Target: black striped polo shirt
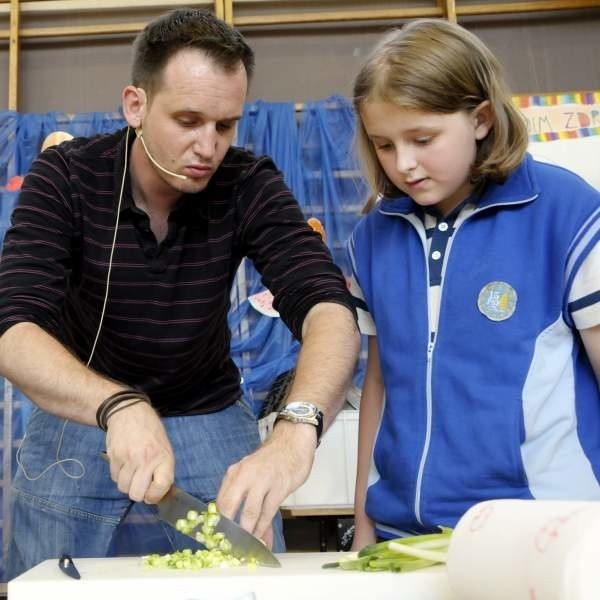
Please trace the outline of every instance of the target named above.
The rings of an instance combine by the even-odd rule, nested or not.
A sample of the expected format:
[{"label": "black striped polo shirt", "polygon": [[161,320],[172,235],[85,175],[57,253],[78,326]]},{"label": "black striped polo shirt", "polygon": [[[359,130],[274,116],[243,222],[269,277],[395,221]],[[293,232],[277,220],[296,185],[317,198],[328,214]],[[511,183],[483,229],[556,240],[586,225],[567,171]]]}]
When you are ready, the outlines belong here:
[{"label": "black striped polo shirt", "polygon": [[[203,192],[183,196],[169,217],[167,236],[159,245],[151,231],[148,216],[134,205],[127,179],[121,207],[105,317],[91,365],[96,371],[147,392],[161,415],[197,414],[219,410],[240,398],[239,373],[230,356],[230,335],[227,318],[230,303],[230,290],[238,267],[244,255],[251,259],[275,297],[275,306],[295,336],[300,339],[303,320],[312,306],[325,301],[352,307],[345,281],[319,236],[309,228],[299,207],[272,161],[232,147]],[[18,322],[34,322],[61,341],[84,362],[88,360],[100,318],[115,223],[118,192],[123,173],[126,129],[114,134],[77,139],[46,151],[37,158],[25,179],[6,237],[0,267],[0,335]]]}]

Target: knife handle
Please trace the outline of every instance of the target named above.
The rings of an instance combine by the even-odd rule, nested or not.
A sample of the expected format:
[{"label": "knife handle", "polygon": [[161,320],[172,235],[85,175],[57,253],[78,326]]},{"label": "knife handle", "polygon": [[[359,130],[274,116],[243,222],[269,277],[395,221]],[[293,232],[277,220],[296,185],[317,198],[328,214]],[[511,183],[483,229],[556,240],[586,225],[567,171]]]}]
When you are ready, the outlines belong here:
[{"label": "knife handle", "polygon": [[72,559],[69,555],[64,554],[59,558],[58,565],[61,571],[68,576],[74,579],[81,579],[81,576]]}]

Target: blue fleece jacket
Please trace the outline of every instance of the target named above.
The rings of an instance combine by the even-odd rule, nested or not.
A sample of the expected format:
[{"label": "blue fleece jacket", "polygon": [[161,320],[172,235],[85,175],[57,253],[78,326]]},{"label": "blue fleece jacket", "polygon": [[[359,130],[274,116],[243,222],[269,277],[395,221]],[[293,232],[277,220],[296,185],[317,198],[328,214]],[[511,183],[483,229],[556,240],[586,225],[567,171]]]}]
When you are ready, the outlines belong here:
[{"label": "blue fleece jacket", "polygon": [[529,155],[503,185],[489,184],[473,213],[455,229],[444,258],[438,327],[433,343],[428,315],[428,266],[424,226],[410,197],[384,199],[359,223],[348,245],[353,272],[377,329],[377,340],[386,396],[375,448],[365,511],[376,521],[378,534],[387,537],[433,529],[439,525],[452,526],[473,503],[492,498],[600,499],[600,391],[573,321],[573,313],[600,301],[600,274],[596,293],[568,304],[573,280],[580,265],[600,239],[600,194],[575,175],[559,167],[536,162]]}]

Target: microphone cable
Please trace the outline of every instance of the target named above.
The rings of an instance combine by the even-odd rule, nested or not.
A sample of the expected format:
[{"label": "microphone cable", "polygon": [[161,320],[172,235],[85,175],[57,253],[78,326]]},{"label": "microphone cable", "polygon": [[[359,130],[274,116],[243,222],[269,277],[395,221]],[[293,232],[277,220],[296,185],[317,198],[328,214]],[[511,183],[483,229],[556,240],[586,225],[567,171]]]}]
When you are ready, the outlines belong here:
[{"label": "microphone cable", "polygon": [[[117,236],[122,202],[128,166],[129,142],[129,137],[130,127],[128,126],[126,131],[123,172],[119,193],[113,237],[111,245],[103,303],[98,326],[90,354],[86,363],[86,367],[89,368],[95,351],[102,327],[106,309],[110,284],[110,279]],[[65,419],[63,424],[57,445],[55,460],[45,468],[38,474],[34,476],[29,475],[21,461],[20,454],[26,439],[26,433],[18,448],[15,457],[16,463],[21,470],[28,481],[35,481],[39,479],[53,467],[58,465],[66,476],[72,479],[81,479],[85,474],[86,470],[84,464],[79,460],[75,458],[60,458],[60,452],[65,432],[69,419]],[[66,471],[63,464],[70,462],[77,464],[82,471],[78,474],[72,474]]]}]

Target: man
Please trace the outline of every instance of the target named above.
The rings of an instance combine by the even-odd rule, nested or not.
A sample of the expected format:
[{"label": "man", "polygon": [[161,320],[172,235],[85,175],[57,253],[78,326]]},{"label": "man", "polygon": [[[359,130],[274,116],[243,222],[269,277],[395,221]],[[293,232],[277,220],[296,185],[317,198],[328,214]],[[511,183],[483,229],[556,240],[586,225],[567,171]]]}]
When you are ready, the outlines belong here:
[{"label": "man", "polygon": [[[0,272],[0,371],[36,403],[18,459],[19,466],[12,489],[13,536],[6,573],[9,578],[51,556],[104,556],[116,527],[133,501],[158,502],[173,482],[205,500],[216,498],[220,511],[231,518],[239,512],[242,527],[271,542],[271,523],[281,502],[308,477],[321,427],[321,415],[279,420],[270,439],[260,447],[255,419],[240,396],[239,374],[229,355],[230,334],[227,325],[230,288],[242,256],[251,258],[275,297],[275,306],[302,344],[289,402],[303,402],[299,410],[322,410],[326,429],[339,410],[358,355],[358,334],[344,280],[318,235],[307,226],[298,206],[271,161],[231,147],[236,124],[242,114],[254,54],[238,33],[206,11],[186,9],[173,11],[149,24],[135,41],[131,84],[122,91],[122,108],[129,128],[111,135],[71,141],[42,153],[27,176],[6,238]],[[281,530],[275,532],[274,550],[283,549]],[[98,456],[106,448],[110,461],[110,478],[108,468]]]}]

